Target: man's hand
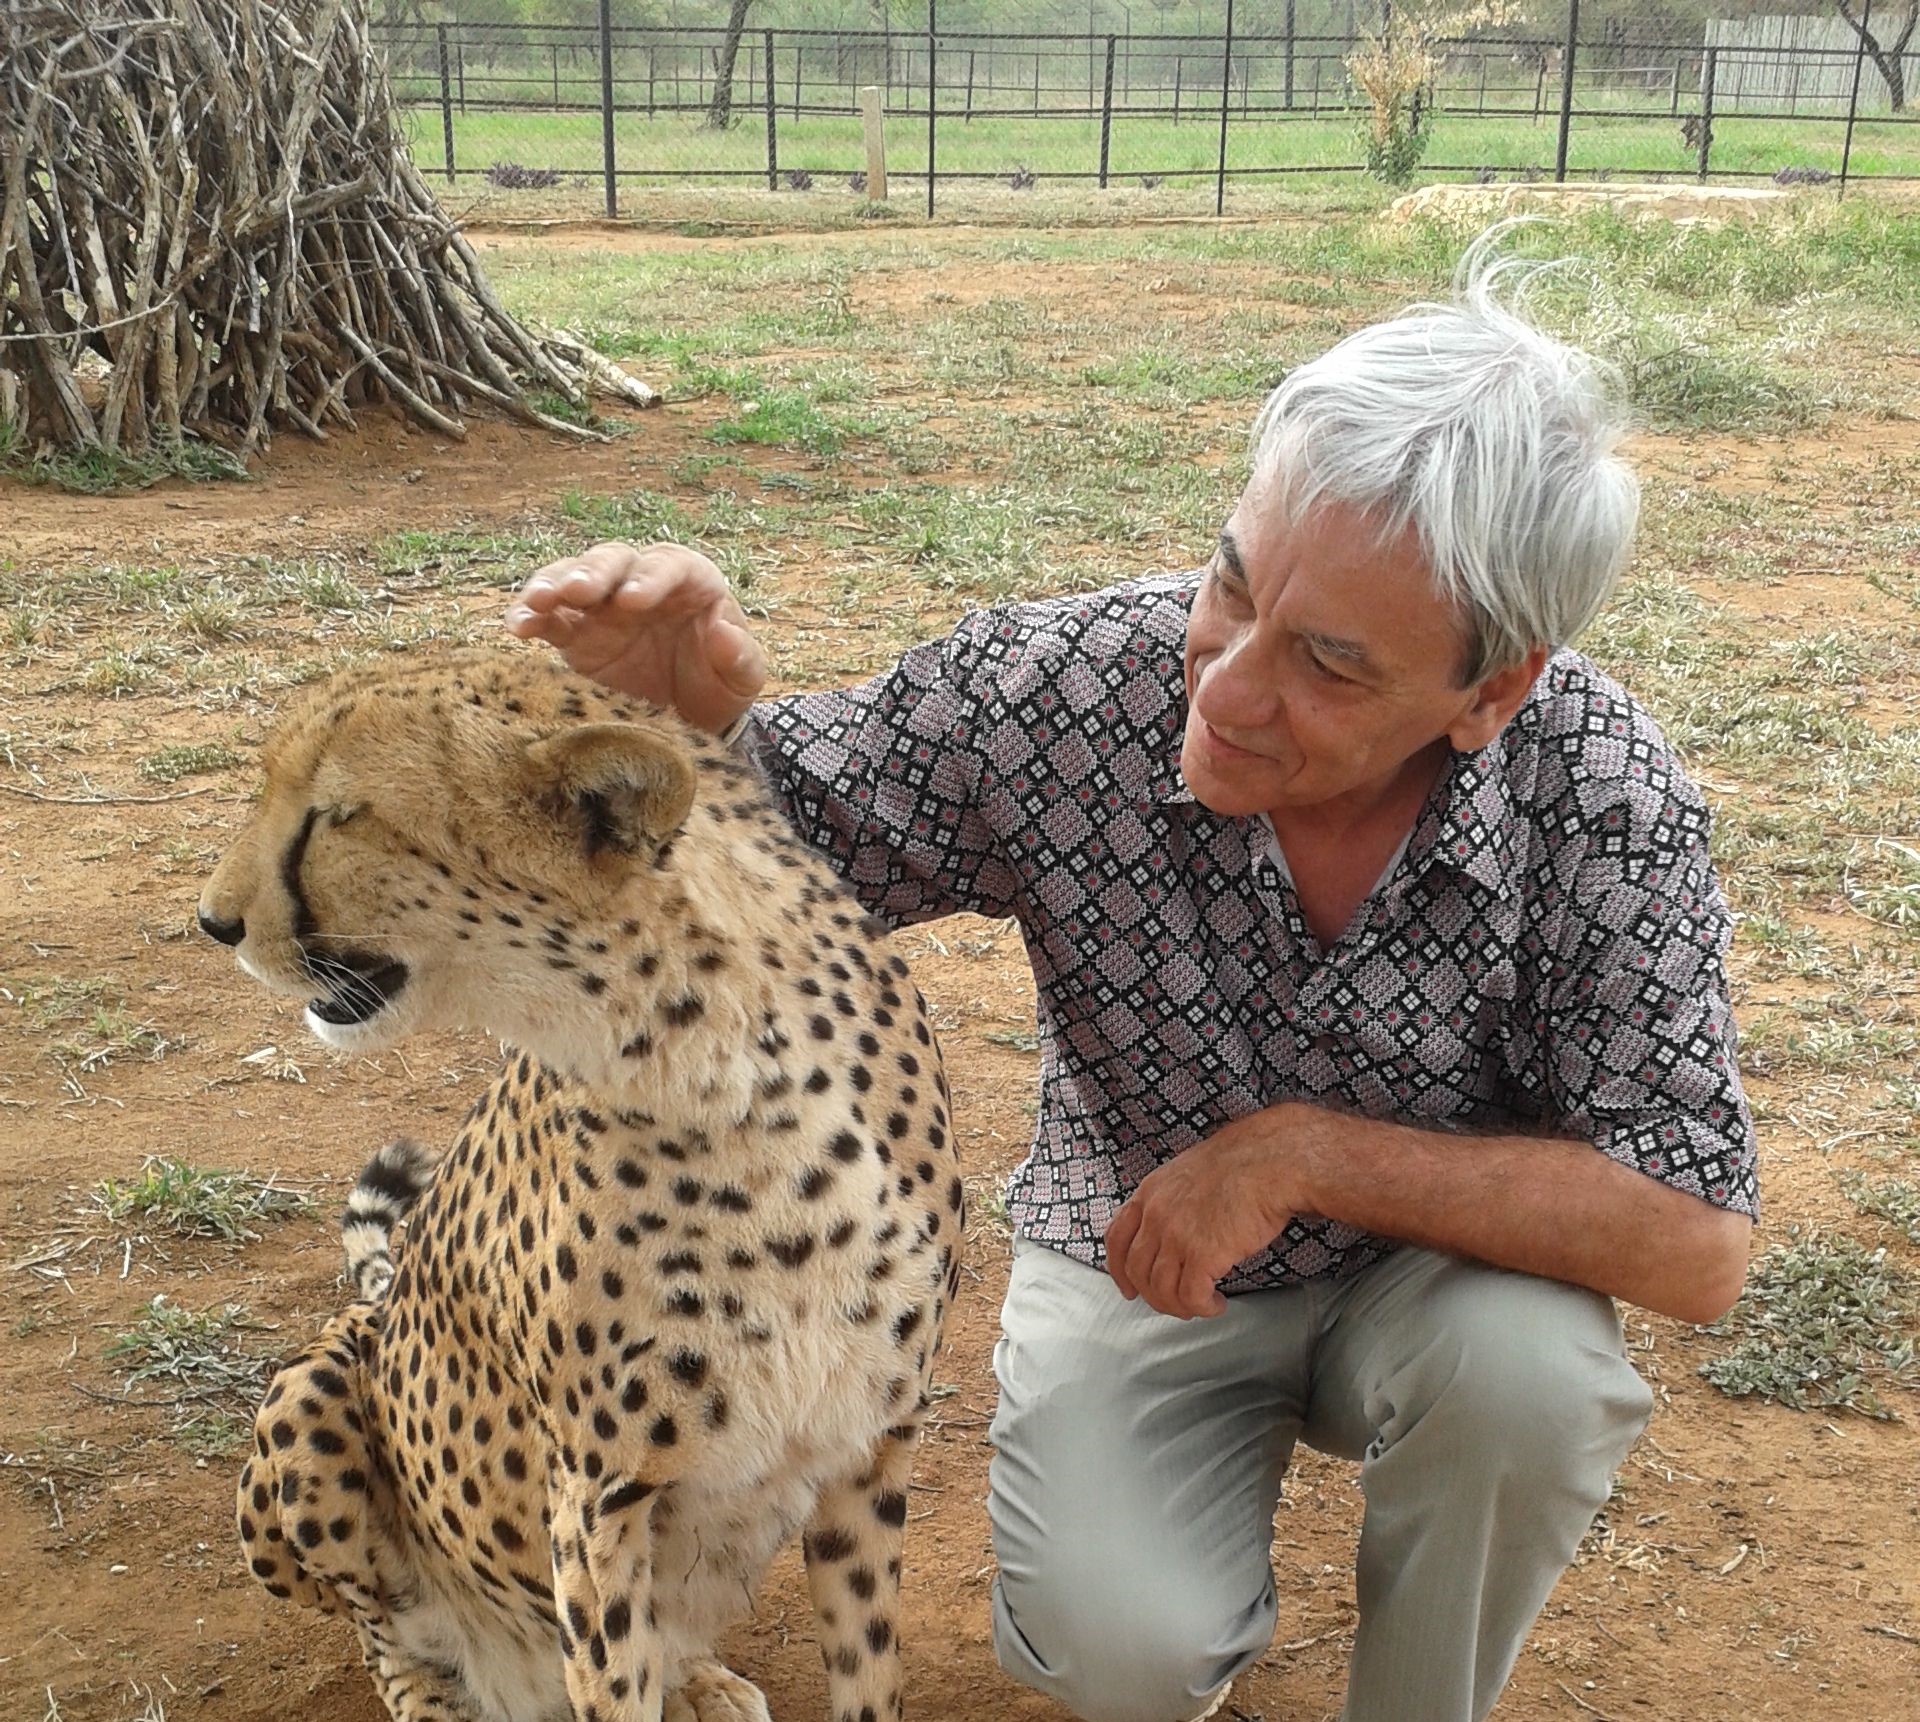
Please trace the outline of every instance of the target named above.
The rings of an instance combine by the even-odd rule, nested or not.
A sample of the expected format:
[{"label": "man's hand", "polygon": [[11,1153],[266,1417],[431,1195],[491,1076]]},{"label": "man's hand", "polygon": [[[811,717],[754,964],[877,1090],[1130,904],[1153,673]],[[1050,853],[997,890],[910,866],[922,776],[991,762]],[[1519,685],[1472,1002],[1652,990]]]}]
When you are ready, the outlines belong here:
[{"label": "man's hand", "polygon": [[558,648],[571,668],[616,690],[674,710],[694,726],[718,734],[748,709],[766,681],[766,660],[723,576],[709,559],[685,547],[663,544],[643,548],[603,542],[579,556],[551,563],[532,574],[505,615],[506,630],[522,638],[543,639]]},{"label": "man's hand", "polygon": [[1277,1106],[1230,1123],[1147,1176],[1112,1221],[1105,1236],[1108,1271],[1126,1298],[1142,1297],[1153,1309],[1178,1318],[1218,1315],[1227,1305],[1216,1284],[1231,1268],[1272,1241],[1301,1206],[1299,1156],[1290,1152],[1281,1123],[1288,1113]]}]

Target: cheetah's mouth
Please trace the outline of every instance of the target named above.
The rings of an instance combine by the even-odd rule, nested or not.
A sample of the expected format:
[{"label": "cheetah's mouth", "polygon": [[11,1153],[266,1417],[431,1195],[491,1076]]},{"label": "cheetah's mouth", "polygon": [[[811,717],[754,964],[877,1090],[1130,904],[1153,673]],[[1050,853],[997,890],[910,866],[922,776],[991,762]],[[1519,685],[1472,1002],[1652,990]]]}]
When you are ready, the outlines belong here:
[{"label": "cheetah's mouth", "polygon": [[410,970],[403,961],[350,952],[308,957],[308,972],[327,989],[308,1002],[307,1008],[314,1018],[331,1026],[346,1027],[367,1023],[387,1008],[408,982]]}]

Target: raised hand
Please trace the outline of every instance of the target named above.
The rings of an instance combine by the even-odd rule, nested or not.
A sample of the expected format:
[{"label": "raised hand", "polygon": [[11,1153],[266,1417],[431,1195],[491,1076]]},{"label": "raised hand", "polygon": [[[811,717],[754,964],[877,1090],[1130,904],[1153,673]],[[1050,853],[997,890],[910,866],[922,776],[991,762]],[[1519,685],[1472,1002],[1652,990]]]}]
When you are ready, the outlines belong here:
[{"label": "raised hand", "polygon": [[697,727],[718,733],[747,710],[765,683],[767,662],[721,572],[707,557],[680,545],[658,544],[640,548],[612,541],[538,569],[515,597],[503,620],[508,632],[525,639],[544,639],[558,649],[571,668],[614,689],[674,710]]}]

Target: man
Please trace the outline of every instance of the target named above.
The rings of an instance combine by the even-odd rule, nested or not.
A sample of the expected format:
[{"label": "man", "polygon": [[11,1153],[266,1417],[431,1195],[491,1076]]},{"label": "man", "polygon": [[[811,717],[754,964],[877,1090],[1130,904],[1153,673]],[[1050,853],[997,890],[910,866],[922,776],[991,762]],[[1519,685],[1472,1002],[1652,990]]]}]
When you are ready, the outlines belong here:
[{"label": "man", "polygon": [[1017,918],[1038,983],[1043,1088],[1033,1150],[1010,1188],[1016,1251],[1003,1319],[991,1479],[995,1646],[1005,1669],[1094,1722],[1178,1722],[1207,1712],[1272,1636],[1271,1516],[1294,1439],[1359,1460],[1366,1499],[1347,1722],[1462,1722],[1491,1710],[1534,1619],[1647,1418],[1651,1396],[1625,1358],[1613,1297],[1698,1323],[1723,1314],[1740,1291],[1757,1188],[1722,962],[1729,925],[1707,852],[1708,814],[1647,715],[1567,643],[1597,611],[1626,558],[1638,502],[1594,367],[1501,306],[1486,270],[1455,298],[1359,332],[1282,383],[1257,422],[1252,476],[1204,571],[975,615],[862,687],[756,703],[765,662],[720,574],[691,550],[605,545],[536,573],[507,617],[512,632],[553,642],[578,669],[729,732],[758,757],[792,818],[875,912],[902,923],[960,910]]}]

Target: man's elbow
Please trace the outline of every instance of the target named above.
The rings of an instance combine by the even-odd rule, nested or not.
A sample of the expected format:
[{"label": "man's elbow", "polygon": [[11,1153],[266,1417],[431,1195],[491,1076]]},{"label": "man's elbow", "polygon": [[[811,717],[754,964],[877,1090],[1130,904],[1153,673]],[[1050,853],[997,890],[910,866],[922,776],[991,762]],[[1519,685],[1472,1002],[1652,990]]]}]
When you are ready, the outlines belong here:
[{"label": "man's elbow", "polygon": [[1698,1250],[1688,1252],[1693,1271],[1674,1287],[1670,1306],[1661,1312],[1700,1326],[1720,1320],[1733,1308],[1743,1290],[1749,1259],[1753,1225],[1747,1215],[1716,1209],[1704,1216]]}]

